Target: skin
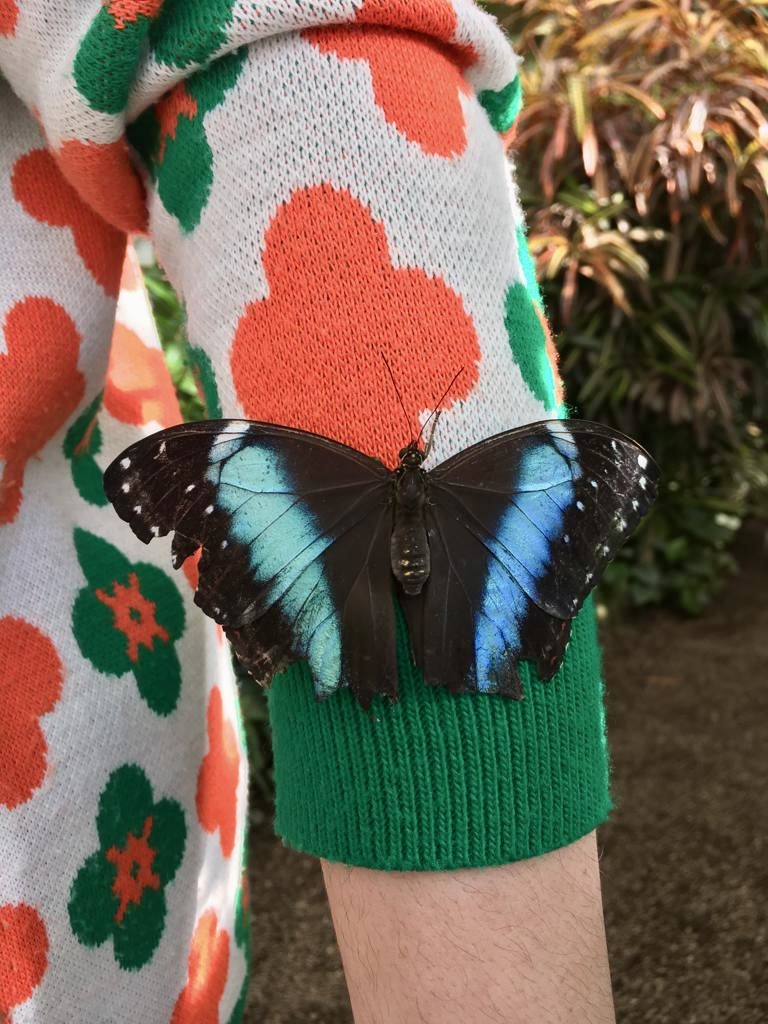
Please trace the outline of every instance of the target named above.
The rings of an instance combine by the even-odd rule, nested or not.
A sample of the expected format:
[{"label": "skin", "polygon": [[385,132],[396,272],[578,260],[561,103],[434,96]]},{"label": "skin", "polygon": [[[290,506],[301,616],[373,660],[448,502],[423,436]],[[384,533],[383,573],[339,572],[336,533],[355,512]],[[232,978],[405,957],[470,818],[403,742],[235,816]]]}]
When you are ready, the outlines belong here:
[{"label": "skin", "polygon": [[322,868],[356,1024],[553,1024],[566,1021],[581,1024],[615,1024],[602,906],[595,832],[566,847],[525,861],[500,866],[439,872],[384,872],[321,860]]}]

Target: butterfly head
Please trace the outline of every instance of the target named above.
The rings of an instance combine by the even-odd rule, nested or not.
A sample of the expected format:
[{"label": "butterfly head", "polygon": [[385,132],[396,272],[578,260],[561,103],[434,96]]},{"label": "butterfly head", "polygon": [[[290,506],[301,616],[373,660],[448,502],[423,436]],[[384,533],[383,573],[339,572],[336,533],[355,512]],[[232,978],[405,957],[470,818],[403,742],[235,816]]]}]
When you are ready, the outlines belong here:
[{"label": "butterfly head", "polygon": [[425,458],[425,452],[420,449],[415,441],[411,441],[405,448],[401,449],[398,456],[401,468],[420,468]]}]

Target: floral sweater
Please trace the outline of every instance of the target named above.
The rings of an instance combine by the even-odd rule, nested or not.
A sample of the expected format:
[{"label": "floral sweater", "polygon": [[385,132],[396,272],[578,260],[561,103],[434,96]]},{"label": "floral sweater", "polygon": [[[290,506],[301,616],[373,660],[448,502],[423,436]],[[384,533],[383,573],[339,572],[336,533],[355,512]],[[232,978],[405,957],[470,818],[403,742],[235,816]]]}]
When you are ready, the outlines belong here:
[{"label": "floral sweater", "polygon": [[[398,380],[414,436],[457,366],[466,367],[446,397],[433,455],[437,461],[497,431],[565,412],[554,349],[528,249],[511,148],[521,98],[517,57],[493,18],[466,0],[0,0],[0,969],[0,1018],[20,1024],[238,1022],[247,987],[248,931],[243,875],[248,770],[235,682],[221,631],[194,606],[195,559],[174,574],[163,542],[145,548],[117,518],[102,492],[102,470],[131,440],[181,419],[128,236],[145,233],[183,303],[193,369],[209,414],[266,420],[321,432],[392,464],[404,440],[403,414],[380,357],[383,350]],[[405,665],[399,703],[368,718],[346,691],[319,705],[302,665],[282,674],[267,691],[275,755],[276,831],[289,846],[326,858],[382,869],[437,870],[510,862],[563,845],[592,830],[609,810],[601,680],[593,611],[589,603],[577,619],[564,665],[550,684],[526,675],[524,700],[431,690]]]}]

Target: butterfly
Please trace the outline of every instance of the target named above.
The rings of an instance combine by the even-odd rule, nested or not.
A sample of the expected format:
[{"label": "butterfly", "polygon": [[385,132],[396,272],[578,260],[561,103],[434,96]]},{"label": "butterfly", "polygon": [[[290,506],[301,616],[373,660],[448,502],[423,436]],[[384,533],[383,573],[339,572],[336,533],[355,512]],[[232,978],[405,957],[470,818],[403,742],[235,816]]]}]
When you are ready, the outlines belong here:
[{"label": "butterfly", "polygon": [[428,684],[458,692],[494,693],[517,699],[523,697],[518,662],[532,660],[541,679],[550,680],[563,659],[572,620],[613,556],[649,509],[657,493],[658,467],[639,444],[611,428],[585,420],[544,420],[502,432],[464,449],[428,471],[422,467],[427,452],[414,440],[401,450],[396,468],[322,435],[264,422],[231,419],[194,422],[159,431],[130,445],[104,472],[104,489],[118,514],[144,543],[172,532],[172,561],[175,569],[201,547],[196,604],[222,626],[243,665],[262,686],[292,661],[307,660],[319,700],[347,686],[366,710],[377,693],[398,700],[395,596],[405,614],[413,659]]}]

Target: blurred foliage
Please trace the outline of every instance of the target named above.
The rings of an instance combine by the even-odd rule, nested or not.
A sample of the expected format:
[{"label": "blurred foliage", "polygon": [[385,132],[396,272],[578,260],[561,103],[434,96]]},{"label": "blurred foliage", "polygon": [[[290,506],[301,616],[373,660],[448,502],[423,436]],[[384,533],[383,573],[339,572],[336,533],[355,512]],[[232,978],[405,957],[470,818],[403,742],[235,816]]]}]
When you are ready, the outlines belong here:
[{"label": "blurred foliage", "polygon": [[572,413],[613,425],[641,441],[661,464],[664,480],[657,507],[607,571],[601,594],[613,607],[666,603],[693,613],[702,609],[734,565],[728,548],[746,516],[768,520],[768,230],[768,19],[756,6],[730,0],[579,0],[513,0],[486,5],[505,27],[524,62],[521,72],[524,102],[511,149],[528,224],[530,246],[557,341]]},{"label": "blurred foliage", "polygon": [[156,263],[150,247],[145,242],[139,252],[145,282],[162,343],[166,360],[179,401],[183,417],[187,421],[204,419],[206,414],[201,388],[194,376],[189,344],[186,336],[184,311],[174,290]]},{"label": "blurred foliage", "polygon": [[263,805],[273,800],[274,794],[274,767],[268,709],[265,691],[257,686],[241,665],[233,653],[233,663],[238,683],[241,712],[248,750],[249,775],[253,795],[260,798],[249,800],[249,813],[253,822],[258,824],[263,818]]}]

